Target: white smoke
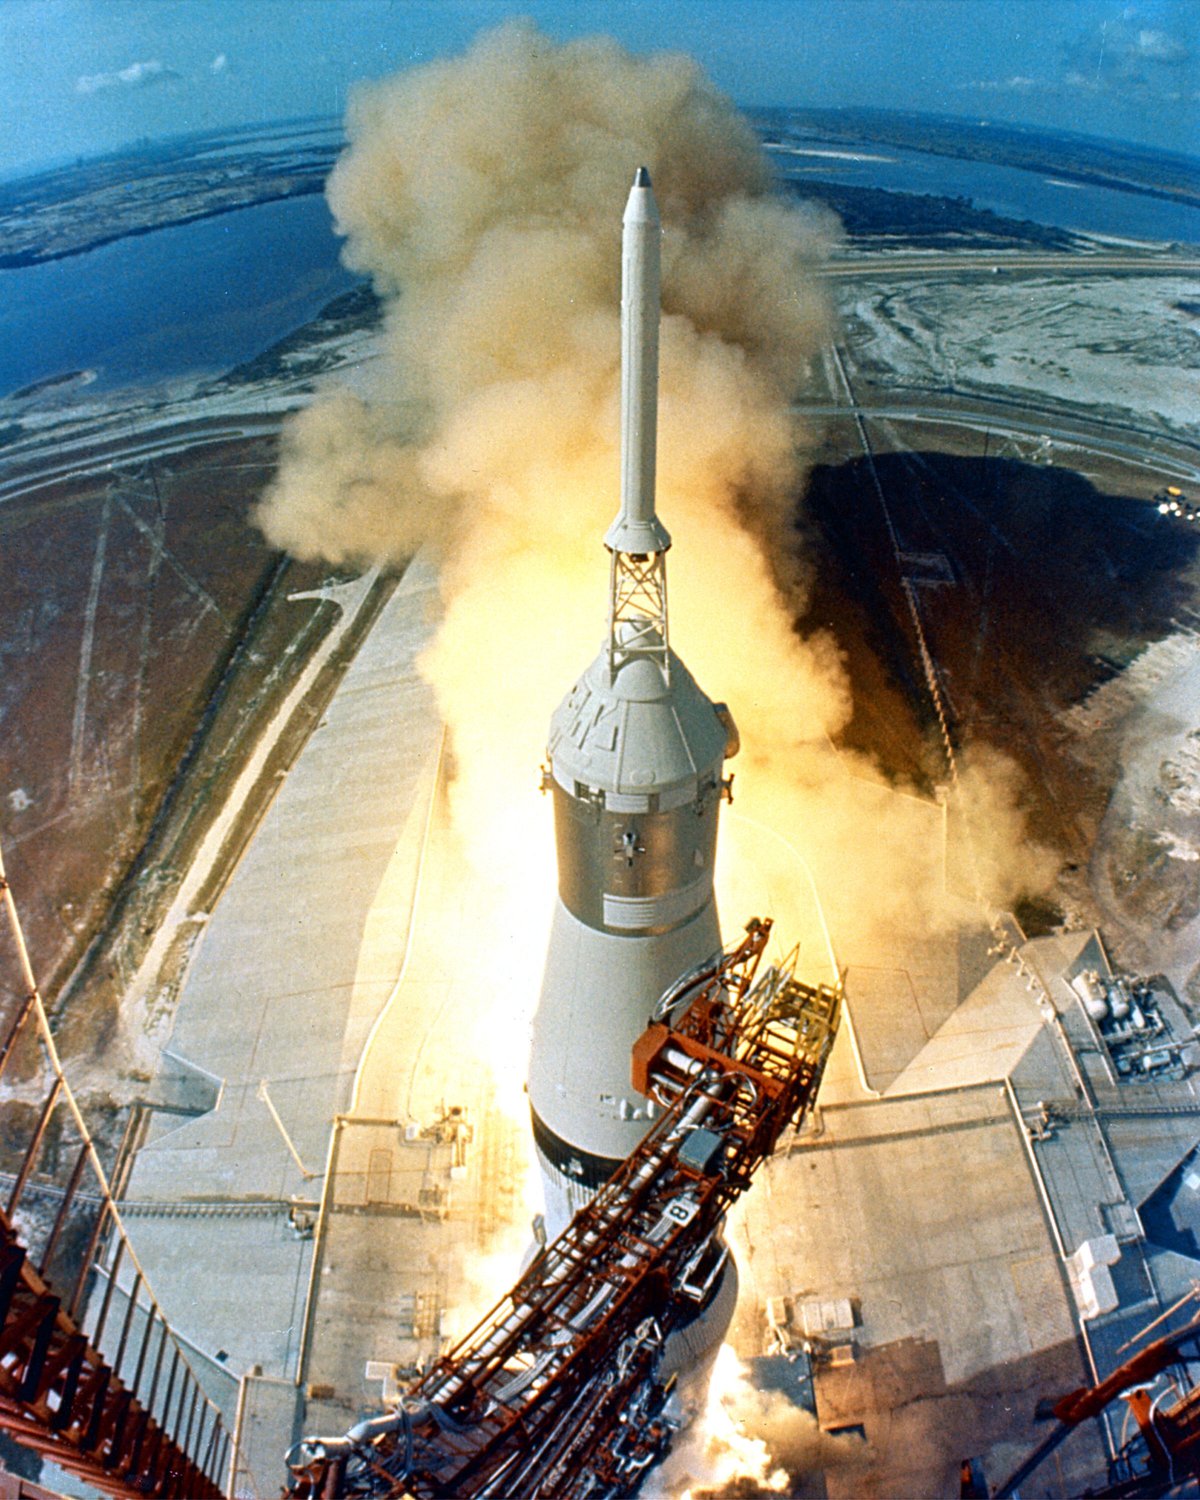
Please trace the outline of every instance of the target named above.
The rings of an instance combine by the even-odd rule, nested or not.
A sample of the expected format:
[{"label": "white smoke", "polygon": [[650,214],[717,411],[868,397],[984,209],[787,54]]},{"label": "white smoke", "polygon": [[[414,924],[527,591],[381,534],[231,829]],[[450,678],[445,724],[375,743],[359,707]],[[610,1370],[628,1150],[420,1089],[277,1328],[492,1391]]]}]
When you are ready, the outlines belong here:
[{"label": "white smoke", "polygon": [[766,1500],[768,1496],[802,1494],[805,1482],[833,1467],[852,1468],[864,1463],[868,1449],[858,1437],[825,1435],[810,1412],[794,1406],[782,1392],[759,1389],[731,1347],[726,1344],[719,1349],[703,1409],[677,1440],[662,1465],[652,1472],[643,1491],[646,1500]]}]

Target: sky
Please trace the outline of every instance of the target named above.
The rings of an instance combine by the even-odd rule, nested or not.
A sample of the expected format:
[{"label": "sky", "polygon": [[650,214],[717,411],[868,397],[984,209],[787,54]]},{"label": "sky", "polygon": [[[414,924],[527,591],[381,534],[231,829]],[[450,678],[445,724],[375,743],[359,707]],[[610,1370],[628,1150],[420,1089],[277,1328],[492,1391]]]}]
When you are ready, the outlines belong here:
[{"label": "sky", "polygon": [[1200,0],[793,0],[428,0],[0,0],[0,173],[11,173],[160,136],[303,115],[340,113],[354,81],[380,76],[464,49],[476,32],[514,15],[529,16],[555,40],[604,31],[635,51],[684,50],[699,59],[720,86],[742,104],[875,105],[1071,129],[1200,154]]}]

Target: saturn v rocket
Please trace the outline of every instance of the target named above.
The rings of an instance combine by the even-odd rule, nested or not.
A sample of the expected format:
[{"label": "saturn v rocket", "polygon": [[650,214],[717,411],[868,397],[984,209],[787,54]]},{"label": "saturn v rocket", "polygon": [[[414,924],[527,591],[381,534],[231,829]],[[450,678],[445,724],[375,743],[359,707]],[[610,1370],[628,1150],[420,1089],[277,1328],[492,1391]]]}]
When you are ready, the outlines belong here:
[{"label": "saturn v rocket", "polygon": [[639,1142],[653,1117],[654,1105],[630,1087],[631,1051],[666,991],[683,974],[707,960],[721,945],[713,885],[719,802],[728,789],[723,764],[738,748],[729,710],[709,700],[669,645],[665,555],[672,542],[655,509],[660,223],[650,177],[643,167],[634,178],[623,221],[620,511],[603,540],[610,554],[610,595],[607,640],[552,716],[543,786],[553,794],[558,890],[539,1005],[535,1014],[528,1086],[535,1144],[544,1185],[547,1231],[554,1238]]}]

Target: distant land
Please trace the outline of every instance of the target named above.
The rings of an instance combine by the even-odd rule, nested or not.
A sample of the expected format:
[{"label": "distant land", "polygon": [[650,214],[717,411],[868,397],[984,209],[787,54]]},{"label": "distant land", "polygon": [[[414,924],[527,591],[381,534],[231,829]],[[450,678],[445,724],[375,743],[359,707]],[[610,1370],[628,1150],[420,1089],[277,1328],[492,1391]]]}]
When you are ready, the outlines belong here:
[{"label": "distant land", "polygon": [[746,111],[768,141],[816,139],[854,144],[887,144],[899,148],[1031,171],[1087,185],[1149,195],[1200,207],[1200,158],[1134,144],[1071,133],[954,117],[865,108],[752,108]]},{"label": "distant land", "polygon": [[11,269],[77,255],[132,234],[141,234],[281,199],[322,192],[329,170],[345,142],[340,119],[329,117],[189,135],[151,142],[24,177],[0,181],[0,269]]},{"label": "distant land", "polygon": [[[316,117],[157,141],[0,183],[0,270],[29,266],[80,254],[116,240],[281,199],[319,193],[345,141],[340,118]],[[1072,182],[1147,195],[1200,207],[1200,159],[1116,141],[938,116],[869,109],[751,108],[747,113],[768,146],[817,140],[893,147],[1026,170]],[[931,231],[968,230],[1000,243],[1036,242],[1065,249],[1061,234],[1022,221],[1004,220],[963,200],[888,193],[890,216],[903,196],[913,196],[912,220],[925,216]],[[868,191],[822,182],[808,188],[865,229],[885,205],[871,202]]]},{"label": "distant land", "polygon": [[61,391],[65,389],[90,383],[95,379],[95,372],[88,370],[73,370],[50,376],[44,378],[13,392],[8,399],[14,402],[31,400],[52,391]]},{"label": "distant land", "polygon": [[816,199],[836,211],[850,243],[872,248],[871,241],[882,241],[891,248],[898,244],[929,250],[952,250],[967,247],[976,250],[1035,249],[1064,254],[1087,249],[1087,237],[1026,219],[1015,219],[978,206],[968,199],[844,184],[813,177],[786,183],[786,191],[803,199]]}]

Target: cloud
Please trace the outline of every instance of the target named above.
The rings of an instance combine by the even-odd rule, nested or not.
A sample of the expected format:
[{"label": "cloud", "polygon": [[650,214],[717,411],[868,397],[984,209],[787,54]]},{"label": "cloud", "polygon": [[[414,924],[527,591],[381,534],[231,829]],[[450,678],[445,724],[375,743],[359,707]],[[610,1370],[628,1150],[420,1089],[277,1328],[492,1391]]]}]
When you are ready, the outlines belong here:
[{"label": "cloud", "polygon": [[135,62],[119,70],[91,75],[82,75],[77,79],[75,87],[77,94],[89,95],[115,88],[138,88],[152,86],[176,80],[181,76],[174,70],[167,67],[158,59]]},{"label": "cloud", "polygon": [[1183,41],[1161,29],[1141,27],[1135,23],[1136,11],[1131,8],[1120,17],[1078,36],[1064,47],[1061,70],[1056,77],[1038,78],[1023,74],[975,80],[958,86],[961,91],[985,94],[1026,96],[1038,93],[1051,93],[1062,88],[1082,93],[1156,98],[1164,102],[1180,99],[1180,74],[1192,60],[1192,52]]},{"label": "cloud", "polygon": [[1138,34],[1134,49],[1140,57],[1153,61],[1173,64],[1185,62],[1190,56],[1189,49],[1180,41],[1159,30],[1141,30]]},{"label": "cloud", "polygon": [[222,52],[215,56],[210,66],[210,71],[214,74],[219,74],[228,70],[228,59],[226,54]]},{"label": "cloud", "polygon": [[1167,99],[1178,98],[1180,75],[1193,61],[1192,51],[1184,41],[1162,29],[1136,25],[1136,13],[1132,8],[1116,19],[1106,22],[1082,34],[1065,47],[1063,83],[1070,88],[1091,93]]},{"label": "cloud", "polygon": [[1047,82],[1025,75],[1014,75],[1004,79],[987,79],[974,81],[958,87],[974,91],[991,93],[1004,92],[1021,93],[1026,94],[1045,89],[1051,86]]}]

